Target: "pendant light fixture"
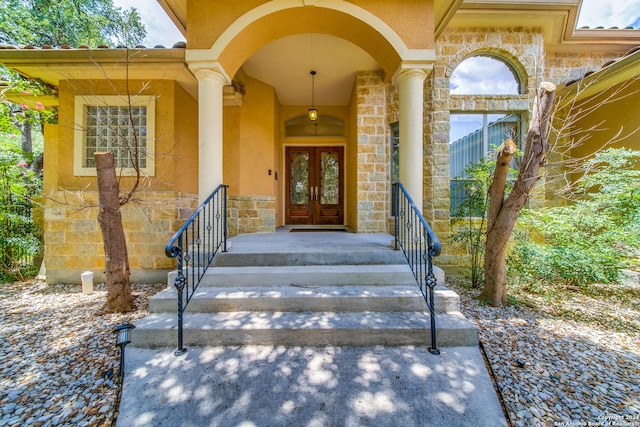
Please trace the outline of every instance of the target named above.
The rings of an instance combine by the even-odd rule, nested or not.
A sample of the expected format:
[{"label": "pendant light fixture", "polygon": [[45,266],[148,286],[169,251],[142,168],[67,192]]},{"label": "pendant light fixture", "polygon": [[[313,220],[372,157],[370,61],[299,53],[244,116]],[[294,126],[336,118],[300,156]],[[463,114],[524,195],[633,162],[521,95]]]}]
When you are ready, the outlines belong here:
[{"label": "pendant light fixture", "polygon": [[312,79],[312,99],[311,106],[308,110],[308,115],[310,120],[315,122],[318,118],[318,111],[315,107],[314,99],[315,85],[315,78],[316,72],[317,71],[313,70],[310,72]]}]

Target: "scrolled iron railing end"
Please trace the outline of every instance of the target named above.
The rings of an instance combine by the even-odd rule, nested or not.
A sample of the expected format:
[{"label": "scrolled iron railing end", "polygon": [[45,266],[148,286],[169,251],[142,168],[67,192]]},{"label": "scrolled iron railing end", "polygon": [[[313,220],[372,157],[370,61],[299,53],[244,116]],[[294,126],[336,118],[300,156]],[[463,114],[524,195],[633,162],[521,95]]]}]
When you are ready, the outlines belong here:
[{"label": "scrolled iron railing end", "polygon": [[176,258],[180,254],[181,250],[178,246],[176,246],[171,243],[172,244],[168,244],[165,248],[165,255],[169,258]]},{"label": "scrolled iron railing end", "polygon": [[434,234],[431,238],[432,240],[432,246],[431,250],[432,254],[430,254],[434,257],[439,256],[441,252],[441,246],[440,242]]}]

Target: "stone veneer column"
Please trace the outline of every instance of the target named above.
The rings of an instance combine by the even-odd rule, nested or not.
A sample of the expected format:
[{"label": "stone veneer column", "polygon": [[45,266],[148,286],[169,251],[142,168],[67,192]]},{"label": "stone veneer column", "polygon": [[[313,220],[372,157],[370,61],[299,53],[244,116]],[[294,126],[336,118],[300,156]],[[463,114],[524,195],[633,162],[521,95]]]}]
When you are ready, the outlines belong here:
[{"label": "stone veneer column", "polygon": [[375,71],[359,71],[356,77],[357,99],[357,127],[356,131],[357,135],[356,157],[348,168],[357,168],[357,186],[354,193],[357,198],[357,203],[349,215],[356,215],[355,225],[358,232],[387,232],[387,219],[390,213],[388,201],[390,179],[389,174],[389,142],[388,129],[385,123],[386,108],[384,104],[385,96],[385,83],[382,73]]},{"label": "stone veneer column", "polygon": [[223,73],[215,69],[194,67],[194,75],[198,78],[199,128],[199,203],[203,202],[217,186],[223,183],[223,88],[227,81]]},{"label": "stone veneer column", "polygon": [[423,190],[423,133],[424,111],[423,105],[424,83],[427,73],[421,68],[411,68],[400,71],[396,78],[399,89],[399,125],[400,137],[399,166],[400,180],[418,208],[422,212]]}]

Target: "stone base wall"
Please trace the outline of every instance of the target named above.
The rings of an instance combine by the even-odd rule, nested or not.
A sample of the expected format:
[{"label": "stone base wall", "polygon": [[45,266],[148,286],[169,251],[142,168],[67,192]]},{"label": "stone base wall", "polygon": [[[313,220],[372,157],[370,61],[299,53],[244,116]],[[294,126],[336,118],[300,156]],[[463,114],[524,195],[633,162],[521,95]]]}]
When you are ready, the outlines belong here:
[{"label": "stone base wall", "polygon": [[229,238],[240,234],[274,232],[276,223],[276,201],[275,197],[269,196],[249,196],[229,195],[227,204],[228,218],[227,226]]},{"label": "stone base wall", "polygon": [[[44,229],[45,249],[44,260],[48,283],[80,283],[80,274],[85,271],[94,271],[94,281],[100,282],[104,281],[104,250],[101,230],[97,219],[98,213],[98,194],[94,191],[85,191],[73,193],[59,191],[44,197]],[[166,243],[188,218],[198,205],[198,195],[166,191],[168,192],[138,192],[136,202],[131,202],[121,208],[131,272],[132,282],[166,281],[166,271],[175,268],[175,260],[166,257],[164,251]]]}]

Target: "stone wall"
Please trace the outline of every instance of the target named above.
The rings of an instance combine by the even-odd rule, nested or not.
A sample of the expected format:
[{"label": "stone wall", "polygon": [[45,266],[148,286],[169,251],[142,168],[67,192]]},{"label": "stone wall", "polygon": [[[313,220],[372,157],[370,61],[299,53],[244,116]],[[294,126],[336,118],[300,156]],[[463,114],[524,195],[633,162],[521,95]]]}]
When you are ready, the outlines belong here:
[{"label": "stone wall", "polygon": [[389,127],[386,121],[386,86],[381,73],[372,71],[358,72],[356,79],[357,107],[357,178],[357,232],[386,232],[388,220],[390,213],[390,166]]},{"label": "stone wall", "polygon": [[276,217],[276,201],[275,197],[269,196],[251,196],[229,195],[227,207],[228,217],[227,227],[228,231],[228,237],[232,237],[241,234],[271,232],[275,232]]},{"label": "stone wall", "polygon": [[[44,260],[48,283],[80,283],[80,273],[93,270],[95,280],[99,282],[104,281],[104,250],[101,230],[97,220],[98,210],[98,194],[94,191],[84,191],[76,193],[58,191],[44,197],[45,249]],[[131,280],[135,282],[166,281],[166,271],[175,267],[175,262],[165,256],[164,247],[169,240],[191,214],[197,206],[197,195],[173,192],[156,192],[137,192],[137,199],[121,208],[131,272]]]},{"label": "stone wall", "polygon": [[[535,29],[515,28],[510,29],[482,28],[465,28],[445,31],[439,39],[436,49],[436,61],[432,72],[425,83],[425,160],[424,207],[425,217],[441,240],[443,248],[442,253],[437,260],[438,265],[453,273],[459,271],[459,267],[468,263],[468,255],[465,249],[449,240],[453,230],[450,220],[450,198],[449,147],[450,113],[456,112],[521,111],[526,124],[538,84],[542,79],[544,66],[543,59],[543,39],[541,33]],[[481,54],[496,56],[508,63],[520,77],[524,90],[522,95],[479,96],[475,95],[450,95],[449,82],[452,73],[463,60],[471,56]]]},{"label": "stone wall", "polygon": [[589,53],[585,52],[579,53],[564,52],[562,53],[552,53],[545,55],[544,61],[545,65],[545,79],[555,84],[563,83],[583,77],[588,72],[600,69],[602,65],[609,61],[619,57],[620,53],[611,52],[607,53]]},{"label": "stone wall", "polygon": [[[436,262],[450,272],[459,271],[458,267],[469,263],[468,255],[464,249],[449,240],[453,230],[449,220],[449,126],[451,112],[521,111],[523,115],[525,133],[527,128],[537,88],[542,81],[550,81],[557,84],[582,77],[586,72],[600,68],[606,62],[620,54],[560,53],[545,53],[543,35],[538,29],[517,27],[508,29],[486,28],[463,28],[446,30],[439,39],[436,48],[436,63],[425,84],[425,131],[424,214],[443,244],[443,252]],[[522,81],[524,90],[521,95],[505,96],[450,95],[449,80],[453,71],[465,59],[471,56],[484,54],[497,57],[510,64]],[[542,179],[532,200],[531,205],[547,203],[554,197],[553,187]]]}]

